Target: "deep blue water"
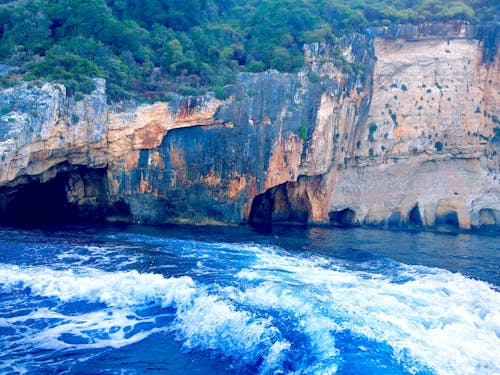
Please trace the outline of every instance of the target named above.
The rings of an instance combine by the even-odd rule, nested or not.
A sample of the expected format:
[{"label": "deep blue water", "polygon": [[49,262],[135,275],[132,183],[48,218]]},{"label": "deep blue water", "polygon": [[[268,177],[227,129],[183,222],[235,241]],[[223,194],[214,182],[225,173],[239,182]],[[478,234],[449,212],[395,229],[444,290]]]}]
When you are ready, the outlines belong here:
[{"label": "deep blue water", "polygon": [[500,237],[463,234],[450,235],[369,230],[284,227],[263,228],[171,227],[74,227],[31,229],[0,229],[0,373],[127,374],[500,374]]}]

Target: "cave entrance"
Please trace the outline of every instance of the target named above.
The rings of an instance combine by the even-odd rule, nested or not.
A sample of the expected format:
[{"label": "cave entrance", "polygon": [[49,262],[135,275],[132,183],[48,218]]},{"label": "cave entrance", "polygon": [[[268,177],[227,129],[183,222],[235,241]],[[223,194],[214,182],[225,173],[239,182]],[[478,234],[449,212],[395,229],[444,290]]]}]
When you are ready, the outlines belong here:
[{"label": "cave entrance", "polygon": [[311,209],[311,205],[305,189],[299,182],[287,182],[274,187],[257,196],[253,199],[249,219],[249,223],[254,224],[286,223],[299,224],[307,224]]},{"label": "cave entrance", "polygon": [[273,209],[274,201],[271,195],[266,193],[258,195],[253,199],[249,218],[249,222],[253,224],[270,223],[272,220],[272,213]]},{"label": "cave entrance", "polygon": [[411,210],[409,213],[409,217],[408,221],[410,226],[417,227],[422,227],[423,223],[418,204],[416,204]]},{"label": "cave entrance", "polygon": [[46,182],[34,180],[12,187],[5,187],[0,189],[0,224],[39,224],[59,222],[66,222],[98,220],[102,219],[107,196],[106,181],[106,171],[102,169],[92,169],[80,167],[74,170],[57,173],[56,177]]},{"label": "cave entrance", "polygon": [[348,227],[354,225],[356,216],[355,211],[349,208],[348,208],[341,210],[337,211],[333,211],[329,213],[329,220],[331,225],[341,227]]},{"label": "cave entrance", "polygon": [[486,229],[491,228],[495,228],[497,225],[494,209],[483,208],[479,210],[479,224],[480,228]]},{"label": "cave entrance", "polygon": [[458,212],[452,211],[445,213],[436,217],[436,225],[441,226],[447,227],[451,229],[458,229],[459,227],[459,221],[457,213]]}]

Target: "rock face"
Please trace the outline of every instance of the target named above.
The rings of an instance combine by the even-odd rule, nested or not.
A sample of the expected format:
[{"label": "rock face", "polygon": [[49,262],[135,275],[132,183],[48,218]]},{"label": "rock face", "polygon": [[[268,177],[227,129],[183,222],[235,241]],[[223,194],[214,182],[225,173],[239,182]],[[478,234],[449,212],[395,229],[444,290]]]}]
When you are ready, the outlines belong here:
[{"label": "rock face", "polygon": [[[1,91],[0,101],[0,222],[9,222],[29,216],[36,220],[52,219],[59,215],[70,216],[94,216],[107,205],[105,185],[105,168],[107,164],[107,107],[104,80],[95,79],[96,86],[94,91],[79,102],[67,97],[65,89],[62,85],[45,84],[41,87],[27,84]],[[92,187],[83,185],[83,181],[91,182],[100,181]]]},{"label": "rock face", "polygon": [[0,222],[25,215],[45,218],[48,209],[55,217],[91,218],[147,223],[192,223],[291,222],[342,225],[375,225],[418,228],[481,228],[500,229],[500,184],[498,178],[500,163],[500,67],[498,26],[482,28],[460,24],[426,25],[368,30],[366,34],[342,38],[336,47],[316,43],[305,47],[305,68],[297,74],[266,73],[240,74],[226,101],[209,94],[199,98],[173,96],[172,101],[162,103],[106,105],[105,82],[96,79],[96,90],[79,102],[67,97],[63,86],[48,84],[38,87],[22,86],[4,90],[0,96]]},{"label": "rock face", "polygon": [[[362,224],[379,224],[393,226],[456,226],[464,228],[499,225],[500,194],[498,177],[499,165],[500,66],[497,49],[495,60],[484,61],[483,45],[475,39],[467,39],[450,35],[447,39],[424,36],[409,40],[376,38],[374,42],[377,59],[374,69],[372,98],[369,113],[346,168],[328,199],[330,212],[337,213],[348,208],[355,213],[353,221]],[[481,218],[481,212],[489,212],[488,219]]]}]

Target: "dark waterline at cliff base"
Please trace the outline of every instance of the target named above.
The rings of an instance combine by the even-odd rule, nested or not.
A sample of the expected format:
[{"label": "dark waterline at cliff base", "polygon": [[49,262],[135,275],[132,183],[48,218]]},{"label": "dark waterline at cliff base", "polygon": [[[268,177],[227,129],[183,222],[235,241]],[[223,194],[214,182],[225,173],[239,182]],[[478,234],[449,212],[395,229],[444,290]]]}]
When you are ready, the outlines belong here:
[{"label": "dark waterline at cliff base", "polygon": [[0,228],[0,373],[33,373],[50,372],[100,374],[124,373],[205,374],[270,374],[274,373],[319,374],[465,374],[496,373],[500,368],[496,354],[500,346],[498,319],[500,276],[500,242],[496,236],[331,228],[307,228],[295,226],[217,227],[115,225],[111,226],[53,225],[27,228]]}]

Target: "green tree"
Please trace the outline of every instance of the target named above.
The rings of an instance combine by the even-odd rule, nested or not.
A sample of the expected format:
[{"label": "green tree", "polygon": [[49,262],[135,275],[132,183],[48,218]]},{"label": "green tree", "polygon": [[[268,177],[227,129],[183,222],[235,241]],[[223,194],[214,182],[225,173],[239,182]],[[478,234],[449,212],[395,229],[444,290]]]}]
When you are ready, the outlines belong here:
[{"label": "green tree", "polygon": [[[257,72],[272,68],[292,72],[303,65],[303,44],[326,40],[335,45],[338,37],[353,32],[364,32],[367,26],[386,25],[400,23],[458,19],[473,22],[491,21],[500,11],[499,2],[494,0],[377,0],[368,2],[361,0],[182,0],[25,0],[4,2],[0,7],[0,62],[17,67],[18,72],[26,72],[24,79],[37,78],[66,82],[71,91],[88,91],[94,76],[106,77],[109,95],[115,100],[131,96],[165,97],[168,91],[203,92],[212,87],[220,89],[235,81],[237,71]],[[366,75],[362,66],[345,62],[343,69],[363,79]],[[486,47],[496,51],[495,35],[490,33],[485,40]]]}]

